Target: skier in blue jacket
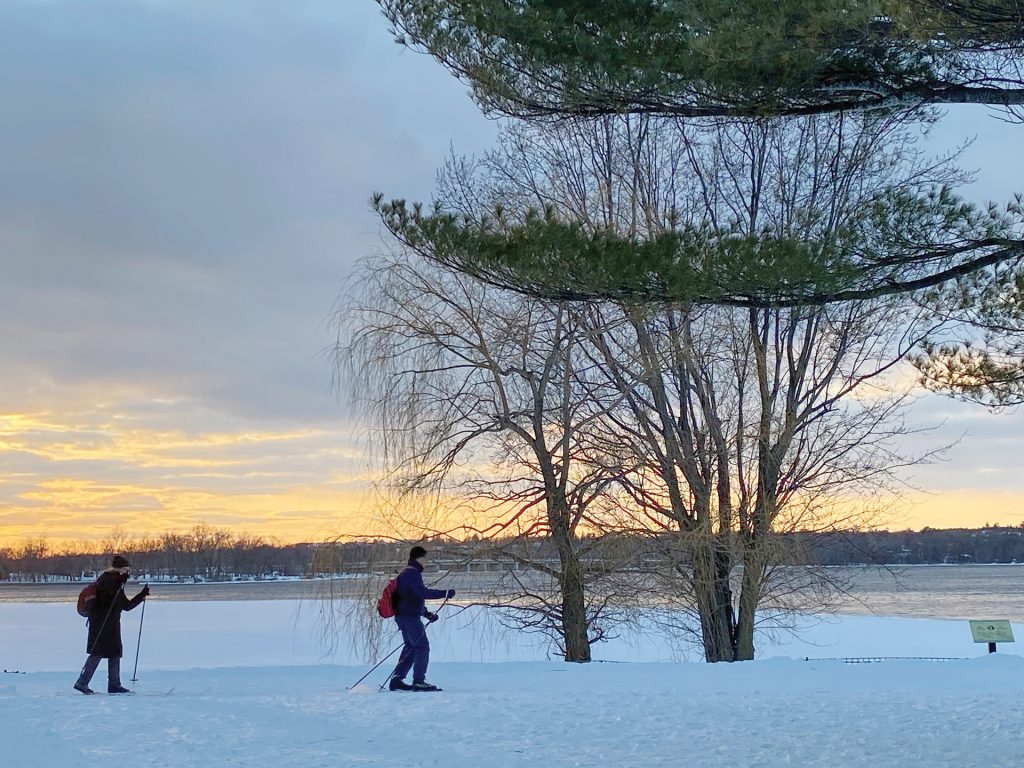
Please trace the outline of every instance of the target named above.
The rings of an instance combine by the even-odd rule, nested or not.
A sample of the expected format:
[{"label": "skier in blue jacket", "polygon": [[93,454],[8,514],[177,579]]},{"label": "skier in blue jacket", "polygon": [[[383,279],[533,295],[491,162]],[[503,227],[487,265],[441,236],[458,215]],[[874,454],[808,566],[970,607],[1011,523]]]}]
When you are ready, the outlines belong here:
[{"label": "skier in blue jacket", "polygon": [[[436,691],[437,687],[427,682],[425,678],[429,659],[429,644],[426,634],[426,627],[420,619],[425,618],[432,623],[439,617],[425,608],[425,601],[429,599],[449,599],[455,596],[455,590],[437,590],[426,587],[422,575],[427,554],[424,548],[417,545],[411,549],[407,566],[398,576],[395,590],[398,596],[396,601],[395,618],[404,640],[402,653],[389,684],[389,690]],[[411,667],[413,671],[413,682],[410,686],[404,680]]]}]

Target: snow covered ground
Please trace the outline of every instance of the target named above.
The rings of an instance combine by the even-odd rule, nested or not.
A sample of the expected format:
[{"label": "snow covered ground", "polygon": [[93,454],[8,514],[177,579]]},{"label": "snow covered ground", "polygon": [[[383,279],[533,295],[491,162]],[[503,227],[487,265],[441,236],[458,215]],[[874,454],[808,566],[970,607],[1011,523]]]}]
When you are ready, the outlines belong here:
[{"label": "snow covered ground", "polygon": [[[344,640],[333,657],[325,657],[314,604],[290,602],[153,602],[147,608],[136,689],[135,697],[83,697],[70,689],[84,655],[84,622],[65,604],[0,604],[0,668],[17,672],[0,673],[0,766],[51,768],[125,765],[190,766],[441,766],[452,768],[515,766],[712,766],[959,767],[1020,765],[1024,750],[1024,698],[1020,695],[1024,661],[1009,644],[992,657],[972,642],[966,622],[850,617],[809,625],[803,641],[759,642],[760,661],[729,666],[678,662],[680,648],[654,632],[597,646],[598,658],[624,663],[566,664],[548,659],[545,649],[532,638],[502,638],[468,611],[431,627],[433,654],[429,678],[446,689],[442,694],[376,694],[387,664],[354,690],[345,690],[369,668]],[[972,657],[958,661],[890,661],[868,665],[804,659],[849,656],[921,656]],[[140,610],[124,615],[125,681],[132,675]],[[396,645],[390,633],[381,640],[389,651]],[[104,683],[105,664],[94,681]]]}]

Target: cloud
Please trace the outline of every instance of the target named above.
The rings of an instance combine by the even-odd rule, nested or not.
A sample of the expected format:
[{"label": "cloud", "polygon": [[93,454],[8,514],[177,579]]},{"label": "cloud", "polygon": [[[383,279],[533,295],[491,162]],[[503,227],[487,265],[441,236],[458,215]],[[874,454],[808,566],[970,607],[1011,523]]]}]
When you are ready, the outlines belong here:
[{"label": "cloud", "polygon": [[337,411],[326,394],[331,374],[318,352],[331,342],[324,322],[352,262],[375,245],[377,225],[368,209],[368,197],[377,188],[404,195],[428,195],[436,168],[459,132],[471,145],[489,142],[491,129],[457,83],[423,57],[401,56],[373,3],[226,4],[66,3],[47,5],[16,3],[0,7],[0,44],[11,67],[5,74],[5,109],[0,121],[0,248],[6,269],[0,292],[0,322],[11,331],[0,344],[0,355],[19,361],[23,377],[47,376],[63,389],[82,381],[140,381],[252,414],[328,418]]}]

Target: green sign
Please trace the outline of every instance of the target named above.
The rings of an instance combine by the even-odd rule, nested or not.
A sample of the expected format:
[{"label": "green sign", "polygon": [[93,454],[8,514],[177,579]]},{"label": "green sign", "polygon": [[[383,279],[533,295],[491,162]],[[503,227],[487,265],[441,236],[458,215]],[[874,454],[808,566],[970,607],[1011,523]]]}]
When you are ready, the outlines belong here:
[{"label": "green sign", "polygon": [[974,643],[1001,643],[1014,642],[1010,621],[1005,620],[969,620]]}]

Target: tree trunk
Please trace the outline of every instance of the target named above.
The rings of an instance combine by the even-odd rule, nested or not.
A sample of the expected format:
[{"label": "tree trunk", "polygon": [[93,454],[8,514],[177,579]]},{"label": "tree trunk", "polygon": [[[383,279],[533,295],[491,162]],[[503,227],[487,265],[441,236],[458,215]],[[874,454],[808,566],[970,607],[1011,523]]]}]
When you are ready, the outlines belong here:
[{"label": "tree trunk", "polygon": [[736,660],[753,660],[755,652],[753,638],[757,605],[760,601],[764,570],[764,555],[758,548],[758,543],[754,542],[749,553],[745,552],[743,572],[739,602],[739,613],[736,631]]},{"label": "tree trunk", "polygon": [[706,662],[735,661],[733,642],[733,613],[731,601],[730,560],[728,553],[721,548],[712,536],[693,547],[693,587],[700,619]]},{"label": "tree trunk", "polygon": [[552,527],[560,561],[560,572],[559,579],[562,597],[561,619],[566,661],[575,662],[590,662],[591,656],[585,602],[585,592],[582,568],[577,554],[572,545],[571,536],[566,528],[560,525]]},{"label": "tree trunk", "polygon": [[565,643],[565,660],[572,662],[591,662],[591,650],[589,641],[584,598],[584,585],[579,563],[574,553],[570,563],[562,564],[562,621]]}]

